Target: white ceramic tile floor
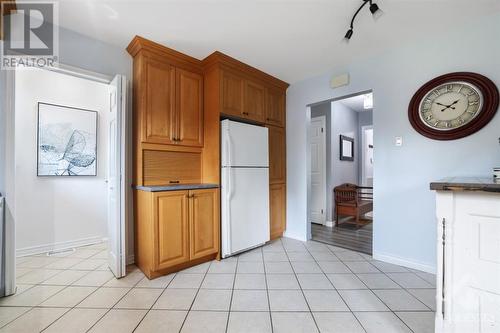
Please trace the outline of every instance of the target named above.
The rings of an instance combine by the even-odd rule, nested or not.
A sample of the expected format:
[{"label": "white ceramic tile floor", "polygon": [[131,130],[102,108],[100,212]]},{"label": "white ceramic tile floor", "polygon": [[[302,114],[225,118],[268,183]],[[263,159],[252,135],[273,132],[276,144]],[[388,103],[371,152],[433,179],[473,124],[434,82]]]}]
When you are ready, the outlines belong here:
[{"label": "white ceramic tile floor", "polygon": [[283,238],[233,258],[203,264],[149,281],[134,265],[128,267],[128,275],[122,279],[116,280],[106,266],[106,244],[96,244],[53,256],[39,255],[17,259],[18,294],[0,299],[0,332],[161,332],[257,332],[261,333],[296,332],[434,332],[435,275],[430,274],[374,260],[367,255],[315,242],[304,242]]}]

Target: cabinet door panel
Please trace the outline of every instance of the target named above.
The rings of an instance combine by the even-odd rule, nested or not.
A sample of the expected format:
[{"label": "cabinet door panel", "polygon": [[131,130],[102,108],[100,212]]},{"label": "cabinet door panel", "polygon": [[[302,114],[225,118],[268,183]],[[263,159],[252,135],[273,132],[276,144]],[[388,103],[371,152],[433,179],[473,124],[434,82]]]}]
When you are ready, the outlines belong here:
[{"label": "cabinet door panel", "polygon": [[271,184],[278,183],[286,183],[286,137],[284,128],[273,126],[267,126],[269,130],[269,174]]},{"label": "cabinet door panel", "polygon": [[162,269],[166,268],[189,261],[188,207],[187,191],[174,191],[170,192],[163,192],[155,195],[155,263],[156,269]]},{"label": "cabinet door panel", "polygon": [[150,59],[145,60],[146,83],[145,92],[145,105],[146,109],[145,114],[145,136],[142,141],[153,143],[164,143],[168,144],[173,143],[173,139],[175,134],[174,96],[175,86],[175,70],[171,65]]},{"label": "cabinet door panel", "polygon": [[238,116],[243,116],[243,85],[244,83],[243,78],[224,69],[222,72],[221,111],[221,113]]},{"label": "cabinet door panel", "polygon": [[180,69],[176,69],[176,110],[178,122],[178,127],[177,132],[180,145],[195,146],[203,146],[203,79],[202,75],[184,70]]},{"label": "cabinet door panel", "polygon": [[286,226],[286,189],[285,184],[274,184],[270,186],[270,238],[274,239],[282,236]]},{"label": "cabinet door panel", "polygon": [[212,189],[208,190],[198,190],[190,191],[191,200],[190,203],[190,256],[191,260],[195,259],[218,252],[219,246],[219,202],[217,189]]},{"label": "cabinet door panel", "polygon": [[276,89],[266,89],[266,123],[277,126],[284,127],[285,125],[285,95],[283,92]]},{"label": "cabinet door panel", "polygon": [[265,117],[265,88],[261,85],[255,82],[249,80],[245,80],[244,101],[243,113],[244,117],[251,119],[256,121],[263,122]]}]

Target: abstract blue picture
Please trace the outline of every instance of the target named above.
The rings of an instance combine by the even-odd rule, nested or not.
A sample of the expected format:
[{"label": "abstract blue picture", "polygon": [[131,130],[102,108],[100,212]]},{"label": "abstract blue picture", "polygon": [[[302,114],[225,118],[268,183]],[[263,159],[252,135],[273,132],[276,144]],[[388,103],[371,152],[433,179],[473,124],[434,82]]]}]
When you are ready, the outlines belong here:
[{"label": "abstract blue picture", "polygon": [[38,161],[37,176],[97,176],[97,112],[88,110],[45,103],[38,103]]}]

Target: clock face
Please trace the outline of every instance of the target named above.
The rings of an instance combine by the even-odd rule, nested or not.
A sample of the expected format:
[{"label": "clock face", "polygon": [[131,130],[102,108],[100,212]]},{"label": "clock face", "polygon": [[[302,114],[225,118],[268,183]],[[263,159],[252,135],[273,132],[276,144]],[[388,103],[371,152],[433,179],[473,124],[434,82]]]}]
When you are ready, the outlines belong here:
[{"label": "clock face", "polygon": [[483,106],[483,96],[480,89],[476,86],[470,83],[461,81],[450,81],[437,86],[428,92],[421,100],[419,106],[419,115],[421,120],[424,125],[435,130],[442,131],[448,131],[460,128],[467,125],[481,113]]}]

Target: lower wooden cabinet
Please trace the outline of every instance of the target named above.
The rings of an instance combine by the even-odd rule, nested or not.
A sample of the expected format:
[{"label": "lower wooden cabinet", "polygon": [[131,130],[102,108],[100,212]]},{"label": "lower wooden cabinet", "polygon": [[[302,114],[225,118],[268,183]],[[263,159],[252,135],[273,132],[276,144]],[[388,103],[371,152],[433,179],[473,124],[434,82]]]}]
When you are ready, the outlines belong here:
[{"label": "lower wooden cabinet", "polygon": [[270,199],[270,236],[271,240],[278,238],[282,236],[286,228],[286,184],[271,184],[269,193]]},{"label": "lower wooden cabinet", "polygon": [[198,189],[200,190],[154,192],[136,191],[135,201],[136,209],[135,223],[136,243],[135,260],[137,265],[147,277],[152,278],[172,272],[216,258],[219,251],[219,189]]}]

